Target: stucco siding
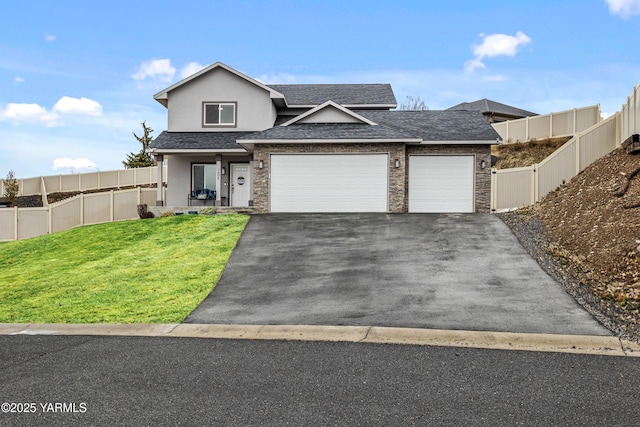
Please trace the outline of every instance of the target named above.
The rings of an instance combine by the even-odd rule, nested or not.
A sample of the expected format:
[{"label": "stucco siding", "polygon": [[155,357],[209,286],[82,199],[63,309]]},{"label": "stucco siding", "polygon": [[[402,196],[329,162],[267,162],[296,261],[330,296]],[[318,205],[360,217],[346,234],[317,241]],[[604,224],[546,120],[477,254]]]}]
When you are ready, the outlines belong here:
[{"label": "stucco siding", "polygon": [[[203,75],[182,86],[177,87],[168,93],[168,131],[175,131],[244,131],[258,131],[267,129],[273,126],[276,118],[276,109],[271,100],[269,92],[221,68]],[[236,127],[203,127],[203,102],[236,102]]]}]

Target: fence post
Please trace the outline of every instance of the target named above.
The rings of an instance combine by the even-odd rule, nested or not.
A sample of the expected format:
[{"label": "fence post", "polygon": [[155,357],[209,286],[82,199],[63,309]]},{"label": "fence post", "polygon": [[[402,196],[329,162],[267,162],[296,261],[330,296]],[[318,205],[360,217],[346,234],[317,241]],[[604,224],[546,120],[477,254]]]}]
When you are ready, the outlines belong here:
[{"label": "fence post", "polygon": [[530,138],[529,125],[529,117],[527,116],[525,120],[525,139],[527,142]]},{"label": "fence post", "polygon": [[42,199],[43,207],[47,207],[49,206],[45,181],[43,176],[41,176],[41,195]]},{"label": "fence post", "polygon": [[573,110],[573,132],[574,136],[576,134],[577,124],[577,110],[575,107]]},{"label": "fence post", "polygon": [[615,144],[616,148],[621,146],[621,126],[622,122],[621,117],[621,113],[616,111],[615,116],[617,117],[613,120],[615,120]]},{"label": "fence post", "polygon": [[52,206],[48,205],[47,208],[47,233],[49,234],[53,233],[52,224],[52,217],[53,215],[52,210]]},{"label": "fence post", "polygon": [[576,156],[576,175],[580,174],[581,168],[581,164],[580,155],[581,157],[580,143],[581,141],[580,134],[577,134],[576,137],[576,152],[575,150]]},{"label": "fence post", "polygon": [[114,197],[114,190],[110,190],[110,222],[113,222],[114,220],[114,212],[115,208]]},{"label": "fence post", "polygon": [[533,172],[533,188],[532,195],[533,201],[532,205],[538,202],[540,198],[539,191],[539,175],[538,170],[539,164],[534,164],[533,166],[532,164]]},{"label": "fence post", "polygon": [[19,213],[18,208],[17,206],[13,208],[14,210],[14,240],[18,240],[18,215]]},{"label": "fence post", "polygon": [[553,138],[553,112],[550,113],[549,126],[549,137],[552,138]]},{"label": "fence post", "polygon": [[497,184],[497,176],[496,168],[491,168],[491,177],[490,186],[491,190],[490,199],[490,212],[495,212],[496,210],[496,204],[497,188],[496,190]]},{"label": "fence post", "polygon": [[80,225],[84,225],[84,193],[80,193]]}]

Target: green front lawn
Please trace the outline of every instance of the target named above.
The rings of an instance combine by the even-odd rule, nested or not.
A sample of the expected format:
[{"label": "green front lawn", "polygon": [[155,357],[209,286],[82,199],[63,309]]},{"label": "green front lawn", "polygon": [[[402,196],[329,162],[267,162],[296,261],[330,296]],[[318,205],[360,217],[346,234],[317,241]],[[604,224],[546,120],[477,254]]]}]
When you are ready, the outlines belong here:
[{"label": "green front lawn", "polygon": [[0,245],[0,323],[180,323],[208,294],[216,284],[249,218],[243,215],[230,214],[216,216],[190,215],[102,224],[77,228],[54,234]]}]

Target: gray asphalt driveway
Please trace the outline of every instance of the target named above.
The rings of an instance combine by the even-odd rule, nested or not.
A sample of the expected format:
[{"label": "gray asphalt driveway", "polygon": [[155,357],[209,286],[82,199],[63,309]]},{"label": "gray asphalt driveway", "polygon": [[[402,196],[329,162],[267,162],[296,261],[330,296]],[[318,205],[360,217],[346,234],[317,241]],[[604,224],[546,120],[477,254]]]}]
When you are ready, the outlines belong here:
[{"label": "gray asphalt driveway", "polygon": [[218,284],[204,302],[187,317],[186,323],[287,324],[387,326],[517,332],[604,335],[611,334],[577,304],[525,251],[506,225],[491,214],[454,215],[432,214],[280,214],[252,216]]}]

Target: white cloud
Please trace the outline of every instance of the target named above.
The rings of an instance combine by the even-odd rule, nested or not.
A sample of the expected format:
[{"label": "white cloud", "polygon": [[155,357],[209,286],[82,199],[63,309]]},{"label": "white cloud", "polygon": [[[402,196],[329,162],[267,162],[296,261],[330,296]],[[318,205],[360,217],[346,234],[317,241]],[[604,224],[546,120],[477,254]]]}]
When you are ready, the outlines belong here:
[{"label": "white cloud", "polygon": [[264,84],[292,84],[296,83],[296,77],[290,74],[286,73],[280,73],[273,75],[268,75],[264,74],[255,79]]},{"label": "white cloud", "polygon": [[53,162],[53,170],[68,170],[72,172],[76,172],[84,170],[97,169],[96,164],[86,158],[78,158],[74,159],[66,158],[56,158]]},{"label": "white cloud", "polygon": [[170,82],[173,80],[176,70],[171,64],[170,59],[155,59],[143,62],[138,68],[138,71],[131,76],[135,80],[141,81],[149,78],[153,80],[158,80],[164,82]]},{"label": "white cloud", "polygon": [[624,19],[630,18],[631,16],[640,14],[640,0],[606,0],[607,5],[608,3],[610,14],[617,15]]},{"label": "white cloud", "polygon": [[21,76],[16,76],[14,79],[15,82],[18,83],[23,83],[25,82],[24,78],[20,77]]},{"label": "white cloud", "polygon": [[21,103],[9,103],[0,113],[0,118],[8,119],[17,122],[43,123],[48,126],[53,126],[57,125],[57,121],[58,115],[48,111],[43,107],[37,104]]},{"label": "white cloud", "polygon": [[205,68],[205,66],[200,64],[196,62],[192,62],[187,64],[187,65],[183,67],[180,73],[182,79],[186,78]]},{"label": "white cloud", "polygon": [[3,110],[0,110],[0,120],[9,120],[15,123],[40,123],[49,127],[61,125],[60,119],[66,115],[80,115],[98,117],[102,115],[102,106],[96,101],[86,98],[75,98],[64,96],[58,101],[50,111],[38,104],[34,103],[8,103]]},{"label": "white cloud", "polygon": [[522,31],[518,31],[514,36],[503,34],[490,34],[492,35],[479,34],[483,40],[480,45],[475,45],[473,49],[474,58],[465,62],[465,69],[469,74],[478,68],[486,68],[483,62],[483,58],[489,58],[497,56],[507,56],[511,57],[515,56],[521,46],[525,45],[531,42],[531,38],[526,35]]},{"label": "white cloud", "polygon": [[84,97],[80,98],[76,98],[64,96],[53,106],[53,111],[62,114],[70,114],[94,116],[102,116],[102,106],[96,101]]},{"label": "white cloud", "polygon": [[45,33],[45,37],[44,35],[46,41],[49,42],[55,41],[57,37],[54,35],[52,35]]}]

